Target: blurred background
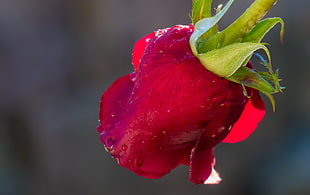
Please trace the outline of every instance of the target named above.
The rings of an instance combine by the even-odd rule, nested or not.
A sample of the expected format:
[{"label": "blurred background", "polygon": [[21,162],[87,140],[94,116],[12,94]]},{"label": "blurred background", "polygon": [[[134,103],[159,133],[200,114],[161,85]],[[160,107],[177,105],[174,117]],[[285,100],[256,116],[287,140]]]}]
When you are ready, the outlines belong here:
[{"label": "blurred background", "polygon": [[[139,194],[158,195],[178,194],[241,195],[310,195],[310,88],[310,38],[310,0],[288,1],[281,0],[271,10],[268,16],[280,16],[286,21],[286,28],[283,46],[279,41],[279,24],[263,40],[269,43],[274,66],[281,69],[280,74],[283,79],[282,85],[288,87],[283,94],[276,95],[277,110],[274,114],[267,100],[267,115],[255,133],[246,141],[235,144],[221,144],[216,148],[217,168],[223,179],[221,185],[194,185],[188,181],[189,168],[185,166],[180,166],[165,177],[155,180],[140,177],[117,165],[100,143],[96,128],[98,121],[99,100],[101,95],[114,80],[123,75],[133,71],[131,64],[131,51],[136,40],[155,30],[179,24],[190,24],[191,0],[110,0],[1,0],[0,5],[0,195],[56,194],[133,195]],[[234,20],[253,1],[237,0],[220,24],[221,29]],[[227,2],[216,0],[214,6]]]}]

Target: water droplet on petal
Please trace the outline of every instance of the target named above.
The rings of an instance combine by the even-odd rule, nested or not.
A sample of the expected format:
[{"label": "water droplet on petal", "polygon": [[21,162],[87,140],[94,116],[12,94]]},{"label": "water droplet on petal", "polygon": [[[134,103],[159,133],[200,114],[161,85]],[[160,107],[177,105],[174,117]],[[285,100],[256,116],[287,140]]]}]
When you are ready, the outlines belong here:
[{"label": "water droplet on petal", "polygon": [[110,116],[111,116],[113,119],[116,115],[113,111]]},{"label": "water droplet on petal", "polygon": [[143,140],[140,142],[143,144],[145,144],[145,141]]},{"label": "water droplet on petal", "polygon": [[223,126],[218,129],[218,133],[220,133],[225,130],[225,127]]},{"label": "water droplet on petal", "polygon": [[164,135],[168,134],[167,133],[167,131],[163,130],[162,133]]},{"label": "water droplet on petal", "polygon": [[128,147],[127,145],[123,145],[122,148],[123,151],[125,151],[129,148]]},{"label": "water droplet on petal", "polygon": [[133,82],[135,82],[137,77],[137,73],[136,72],[132,72],[129,76],[130,80]]},{"label": "water droplet on petal", "polygon": [[167,112],[170,113],[171,113],[171,109],[167,109]]},{"label": "water droplet on petal", "polygon": [[218,105],[220,106],[218,107],[224,107],[224,103],[222,103]]},{"label": "water droplet on petal", "polygon": [[141,159],[136,158],[134,161],[134,162],[136,166],[136,167],[140,168],[143,164],[143,160]]}]

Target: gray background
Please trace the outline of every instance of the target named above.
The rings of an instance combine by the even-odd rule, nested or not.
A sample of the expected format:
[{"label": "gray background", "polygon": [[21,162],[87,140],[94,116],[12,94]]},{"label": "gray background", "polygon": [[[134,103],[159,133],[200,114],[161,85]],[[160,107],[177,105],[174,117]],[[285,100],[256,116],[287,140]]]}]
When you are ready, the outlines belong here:
[{"label": "gray background", "polygon": [[[286,21],[286,30],[284,46],[279,44],[279,25],[267,35],[264,41],[269,42],[274,66],[281,69],[282,84],[288,87],[283,94],[276,95],[277,103],[277,112],[273,113],[270,104],[266,103],[268,110],[265,118],[255,133],[246,141],[235,144],[221,144],[216,148],[217,168],[224,181],[219,185],[194,185],[188,181],[188,167],[180,166],[162,179],[153,180],[140,177],[117,165],[101,144],[96,130],[100,96],[115,79],[132,71],[131,60],[131,52],[134,42],[143,36],[159,28],[163,28],[177,24],[188,24],[191,5],[191,0],[115,0],[111,1],[99,0],[0,0],[0,168],[0,194],[8,195],[23,194],[105,194],[127,195],[136,194],[162,195],[178,194],[283,195],[310,194],[310,140],[310,112],[310,92],[309,87],[310,35],[310,1],[306,0],[288,1],[280,0],[268,16],[280,16]],[[251,2],[250,0],[236,0],[231,9],[220,24],[222,28],[239,15]],[[215,6],[224,1],[213,1]]]}]

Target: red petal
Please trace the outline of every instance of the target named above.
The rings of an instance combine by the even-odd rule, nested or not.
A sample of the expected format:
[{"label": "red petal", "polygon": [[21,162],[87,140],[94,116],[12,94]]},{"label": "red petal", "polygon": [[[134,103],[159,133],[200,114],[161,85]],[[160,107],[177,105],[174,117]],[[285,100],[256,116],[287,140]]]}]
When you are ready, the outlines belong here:
[{"label": "red petal", "polygon": [[[190,167],[191,167],[190,172],[190,181],[196,184],[204,184],[208,179],[211,174],[212,170],[212,164],[214,160],[213,149],[213,148],[208,147],[202,148],[204,147],[199,147],[194,150],[193,149],[192,159]],[[206,144],[205,144],[206,146],[208,145]]]},{"label": "red petal", "polygon": [[147,35],[135,43],[134,48],[132,54],[132,63],[134,66],[136,72],[138,71],[138,67],[140,63],[142,57],[144,53],[145,49],[151,40],[155,35],[155,32],[152,33]]},{"label": "red petal", "polygon": [[[113,157],[117,159],[119,164],[139,175],[150,178],[157,178],[166,174],[181,163],[188,164],[192,148],[196,145],[191,164],[192,175],[196,183],[206,182],[212,172],[213,160],[212,150],[227,134],[230,126],[235,123],[241,114],[247,99],[243,94],[242,86],[221,78],[205,69],[193,55],[189,47],[188,41],[192,31],[191,27],[185,26],[177,26],[167,29],[157,31],[147,46],[146,39],[138,43],[134,63],[138,72],[118,79],[107,91],[102,97],[100,112],[100,125],[98,129],[102,141]],[[204,135],[200,136],[203,130]],[[198,139],[200,144],[196,143]]]},{"label": "red petal", "polygon": [[100,105],[100,110],[99,117],[101,126],[97,128],[99,133],[100,133],[109,129],[110,129],[113,124],[117,123],[118,118],[124,111],[124,107],[128,104],[128,100],[130,97],[131,92],[134,84],[130,78],[130,74],[127,75],[122,77],[115,81],[102,96],[101,98]]},{"label": "red petal", "polygon": [[238,121],[235,123],[231,131],[228,135],[222,142],[229,143],[234,143],[242,141],[249,137],[254,131],[257,128],[258,124],[263,118],[265,114],[265,106],[263,100],[260,98],[258,90],[254,90],[252,96],[246,105],[244,110]]},{"label": "red petal", "polygon": [[[226,137],[231,127],[239,117],[242,111],[243,106],[236,106],[235,104],[231,104],[231,106],[225,106],[221,109],[221,113],[215,117],[211,119],[204,129],[191,155],[191,161],[190,168],[191,170],[190,175],[190,179],[193,183],[198,184],[215,184],[220,182],[220,177],[214,169],[215,161],[213,153],[213,148],[219,143]],[[227,94],[226,100],[227,102],[234,101],[240,99],[231,94]]]}]

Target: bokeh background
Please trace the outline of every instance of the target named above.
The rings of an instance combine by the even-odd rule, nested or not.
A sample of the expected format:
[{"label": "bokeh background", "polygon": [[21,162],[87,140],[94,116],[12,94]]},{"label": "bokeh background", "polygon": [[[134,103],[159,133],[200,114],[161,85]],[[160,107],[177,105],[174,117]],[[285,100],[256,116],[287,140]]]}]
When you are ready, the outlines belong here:
[{"label": "bokeh background", "polygon": [[[283,94],[276,95],[277,103],[277,112],[273,113],[267,102],[268,113],[256,132],[246,141],[235,144],[221,144],[216,148],[217,168],[223,179],[221,185],[194,185],[188,181],[188,167],[180,166],[165,177],[155,180],[140,177],[117,165],[101,144],[96,130],[100,96],[115,79],[132,71],[131,60],[131,52],[134,42],[143,36],[159,28],[163,28],[178,24],[188,24],[191,7],[191,0],[87,0],[1,0],[0,5],[0,195],[57,194],[130,195],[142,194],[155,195],[185,194],[234,195],[310,195],[310,91],[309,87],[310,81],[310,1],[306,0],[286,1],[280,0],[267,16],[280,16],[286,21],[285,41],[281,46],[279,42],[279,25],[268,34],[264,41],[269,42],[273,60],[273,65],[281,70],[282,84],[288,87]],[[220,24],[222,28],[233,21],[252,1],[248,0],[236,0],[231,9]],[[225,2],[217,0],[214,5]]]}]

